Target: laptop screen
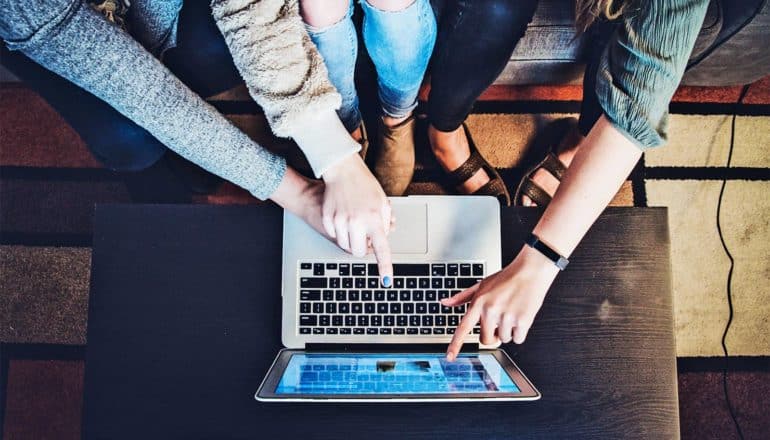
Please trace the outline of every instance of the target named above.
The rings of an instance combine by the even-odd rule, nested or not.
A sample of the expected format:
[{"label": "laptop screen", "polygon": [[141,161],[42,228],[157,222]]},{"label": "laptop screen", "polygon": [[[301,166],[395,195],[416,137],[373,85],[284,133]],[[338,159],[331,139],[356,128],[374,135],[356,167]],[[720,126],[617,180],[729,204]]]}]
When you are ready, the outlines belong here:
[{"label": "laptop screen", "polygon": [[460,354],[454,362],[447,362],[442,354],[348,354],[296,353],[291,357],[275,390],[276,395],[307,394],[322,394],[326,395],[345,394],[432,394],[519,393],[519,389],[495,357],[488,353],[472,354]]}]

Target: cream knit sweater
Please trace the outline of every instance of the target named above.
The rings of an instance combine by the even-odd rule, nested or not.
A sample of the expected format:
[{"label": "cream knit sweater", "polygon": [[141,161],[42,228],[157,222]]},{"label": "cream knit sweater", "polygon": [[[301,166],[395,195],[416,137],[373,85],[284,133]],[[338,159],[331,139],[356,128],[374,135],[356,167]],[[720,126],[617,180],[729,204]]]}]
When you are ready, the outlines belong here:
[{"label": "cream knit sweater", "polygon": [[349,135],[339,120],[335,111],[341,105],[341,98],[329,80],[327,71],[322,58],[307,34],[300,15],[297,0],[215,0],[211,2],[214,18],[230,50],[237,68],[245,81],[251,95],[264,110],[274,133],[278,136],[294,138],[307,157],[317,177],[332,165],[343,158],[360,150],[360,146]]}]

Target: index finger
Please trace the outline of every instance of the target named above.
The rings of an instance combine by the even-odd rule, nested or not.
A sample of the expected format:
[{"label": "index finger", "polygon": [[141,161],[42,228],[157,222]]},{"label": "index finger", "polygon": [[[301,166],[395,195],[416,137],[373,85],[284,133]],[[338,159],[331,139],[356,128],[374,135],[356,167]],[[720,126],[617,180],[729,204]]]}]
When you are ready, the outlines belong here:
[{"label": "index finger", "polygon": [[454,361],[462,346],[464,339],[473,329],[476,324],[479,320],[481,315],[481,305],[477,303],[470,307],[458,326],[452,339],[447,349],[447,360]]},{"label": "index finger", "polygon": [[384,231],[377,229],[370,235],[373,250],[377,260],[381,286],[391,287],[393,279],[393,269],[391,257],[391,251],[390,246]]}]

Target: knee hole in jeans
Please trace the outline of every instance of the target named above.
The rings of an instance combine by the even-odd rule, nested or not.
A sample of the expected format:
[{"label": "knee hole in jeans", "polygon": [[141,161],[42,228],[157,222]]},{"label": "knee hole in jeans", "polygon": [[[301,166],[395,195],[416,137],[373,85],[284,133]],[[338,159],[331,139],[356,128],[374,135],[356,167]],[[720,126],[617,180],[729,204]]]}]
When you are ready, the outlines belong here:
[{"label": "knee hole in jeans", "polygon": [[406,9],[412,5],[419,0],[360,0],[366,3],[371,7],[377,9],[381,11],[390,12],[397,12]]},{"label": "knee hole in jeans", "polygon": [[337,0],[338,4],[334,5],[340,7],[339,11],[332,11],[337,13],[329,13],[329,0],[300,0],[301,14],[304,24],[308,27],[310,32],[320,33],[339,24],[341,22],[349,18],[352,14],[352,0]]}]

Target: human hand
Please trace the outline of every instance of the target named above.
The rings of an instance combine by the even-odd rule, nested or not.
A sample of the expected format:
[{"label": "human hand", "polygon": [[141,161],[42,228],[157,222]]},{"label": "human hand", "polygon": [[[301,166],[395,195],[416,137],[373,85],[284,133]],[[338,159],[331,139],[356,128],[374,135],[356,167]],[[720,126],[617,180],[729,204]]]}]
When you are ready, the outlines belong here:
[{"label": "human hand", "polygon": [[299,217],[306,223],[329,240],[333,241],[330,236],[326,233],[322,220],[322,215],[323,197],[325,186],[323,182],[319,180],[310,179],[300,174],[291,168],[287,168],[283,179],[281,183],[270,198],[283,208]]},{"label": "human hand", "polygon": [[481,344],[492,345],[500,341],[506,343],[512,340],[518,344],[523,343],[536,315],[540,308],[547,292],[559,270],[553,263],[537,251],[525,245],[512,263],[500,271],[452,297],[441,300],[442,305],[452,307],[470,302],[468,309],[456,330],[447,350],[447,360],[453,361],[461,349],[464,339],[479,321],[481,322]]},{"label": "human hand", "polygon": [[322,221],[326,234],[336,241],[340,247],[358,257],[363,257],[370,246],[377,259],[380,278],[383,286],[389,287],[392,282],[393,276],[390,247],[387,236],[391,228],[392,220],[390,203],[381,187],[358,154],[354,154],[347,157],[324,172],[325,189],[323,196]]}]

